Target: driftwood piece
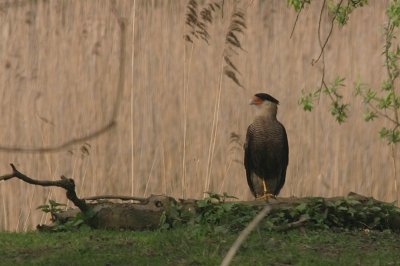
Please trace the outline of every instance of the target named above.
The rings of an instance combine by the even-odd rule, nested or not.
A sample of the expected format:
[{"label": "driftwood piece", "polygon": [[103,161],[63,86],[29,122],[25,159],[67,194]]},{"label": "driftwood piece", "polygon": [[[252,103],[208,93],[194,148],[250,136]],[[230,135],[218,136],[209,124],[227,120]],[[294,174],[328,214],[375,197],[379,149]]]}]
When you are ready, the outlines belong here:
[{"label": "driftwood piece", "polygon": [[[83,213],[93,212],[90,219],[86,222],[93,228],[125,228],[134,230],[151,229],[157,228],[160,224],[160,220],[165,213],[165,222],[172,223],[171,212],[171,203],[182,205],[182,210],[187,210],[195,215],[199,210],[196,199],[179,199],[177,202],[174,198],[163,195],[152,195],[146,198],[108,195],[110,196],[98,196],[79,199],[75,192],[75,184],[73,179],[68,179],[63,176],[57,181],[44,181],[32,179],[21,173],[11,164],[13,171],[11,174],[0,176],[0,179],[5,181],[15,177],[24,181],[30,184],[44,186],[57,186],[65,189],[67,198],[73,202],[79,209],[74,209],[68,210],[62,213],[54,213],[55,217],[60,223],[64,223],[73,218],[81,211]],[[309,205],[316,204],[312,197],[298,198],[292,196],[287,198],[269,198],[268,200],[256,201],[240,201],[240,203],[246,204],[252,206],[271,206],[271,214],[280,210],[281,207],[294,207],[304,203]],[[324,198],[325,201],[335,202],[339,201],[352,200],[360,202],[355,208],[362,207],[371,201],[377,206],[381,205],[383,202],[351,192],[347,197],[340,197]],[[394,229],[400,229],[400,212],[396,212],[387,219],[388,227]],[[115,199],[136,201],[133,203],[115,203],[103,200]],[[97,200],[97,203],[87,203],[86,200]],[[238,201],[227,201],[226,203],[232,203]]]}]

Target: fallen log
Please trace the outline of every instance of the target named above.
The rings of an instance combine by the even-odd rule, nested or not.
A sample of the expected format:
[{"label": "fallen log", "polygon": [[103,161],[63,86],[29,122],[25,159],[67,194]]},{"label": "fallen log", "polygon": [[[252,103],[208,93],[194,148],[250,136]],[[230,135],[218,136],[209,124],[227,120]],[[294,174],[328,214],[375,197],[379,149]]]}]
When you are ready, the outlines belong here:
[{"label": "fallen log", "polygon": [[[172,213],[173,206],[179,206],[179,211],[190,213],[194,216],[201,214],[202,209],[198,205],[199,200],[191,199],[175,199],[165,195],[152,195],[147,198],[108,195],[91,197],[80,199],[76,196],[74,180],[68,179],[63,176],[57,181],[43,181],[32,179],[21,173],[11,164],[13,171],[11,174],[0,176],[0,179],[5,181],[15,177],[33,185],[48,186],[57,186],[65,189],[67,198],[73,202],[79,209],[73,209],[67,210],[61,213],[53,213],[58,223],[63,224],[76,217],[80,211],[84,215],[89,213],[89,217],[85,222],[90,226],[94,228],[124,228],[133,230],[154,229],[159,227],[161,221],[172,225],[174,217]],[[289,213],[298,206],[307,206],[307,208],[312,208],[318,205],[322,213],[326,218],[330,215],[334,215],[343,202],[350,205],[351,211],[368,209],[377,210],[390,204],[376,200],[371,197],[367,197],[351,192],[345,197],[320,198],[310,197],[298,198],[294,197],[282,198],[268,198],[268,200],[256,201],[227,201],[223,204],[243,204],[260,209],[269,204],[272,208],[269,215],[281,212]],[[382,218],[386,224],[386,228],[400,230],[400,209],[393,206],[391,206],[394,211]],[[130,203],[117,203],[109,201],[115,199],[125,201],[130,200]],[[363,224],[366,228],[375,226],[373,221]],[[47,226],[39,225],[38,229],[47,230]],[[222,202],[216,201],[215,204],[219,204]],[[97,202],[88,203],[89,200]],[[373,213],[368,213],[368,215],[373,215]],[[349,219],[353,218],[349,215]],[[177,208],[174,208],[175,213]]]}]

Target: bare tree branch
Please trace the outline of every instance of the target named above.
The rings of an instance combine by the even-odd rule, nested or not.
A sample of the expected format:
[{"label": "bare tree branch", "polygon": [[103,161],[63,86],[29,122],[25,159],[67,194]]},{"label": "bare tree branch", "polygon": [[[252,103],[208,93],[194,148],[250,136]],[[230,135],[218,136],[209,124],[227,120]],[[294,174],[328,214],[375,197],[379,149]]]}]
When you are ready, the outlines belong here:
[{"label": "bare tree branch", "polygon": [[[323,12],[325,6],[326,0],[324,0],[321,10],[319,23],[318,28],[318,38],[321,50],[319,55],[317,59],[316,60],[312,60],[312,65],[319,61],[319,60],[324,53],[324,48],[325,50],[326,45],[330,38],[331,37],[334,25],[334,22],[336,18],[336,13],[332,18],[330,31],[323,45],[322,44],[321,37],[320,32],[321,34],[321,23]],[[341,0],[339,4],[340,7],[343,1],[343,0]]]},{"label": "bare tree branch", "polygon": [[296,19],[294,23],[290,37],[291,38],[293,34],[299,18],[300,14],[304,7],[305,2],[303,2],[301,7],[300,8],[300,9],[297,14]]},{"label": "bare tree branch", "polygon": [[117,125],[116,124],[116,123],[113,119],[110,123],[99,129],[84,137],[72,139],[66,142],[56,146],[52,146],[39,148],[32,147],[34,148],[28,147],[16,147],[18,146],[12,147],[0,146],[0,151],[11,152],[37,153],[56,152],[63,150],[73,145],[74,145],[86,142],[101,135],[110,130]]},{"label": "bare tree branch", "polygon": [[50,181],[44,180],[44,181],[33,179],[19,172],[13,164],[10,164],[13,170],[12,173],[0,176],[0,181],[3,180],[5,181],[15,177],[25,182],[30,184],[44,186],[44,187],[49,186],[55,186],[63,188],[67,191],[66,194],[67,198],[73,202],[82,212],[86,212],[90,210],[84,199],[79,199],[76,194],[75,189],[75,184],[73,179],[69,179],[61,175],[61,180],[55,181]]}]

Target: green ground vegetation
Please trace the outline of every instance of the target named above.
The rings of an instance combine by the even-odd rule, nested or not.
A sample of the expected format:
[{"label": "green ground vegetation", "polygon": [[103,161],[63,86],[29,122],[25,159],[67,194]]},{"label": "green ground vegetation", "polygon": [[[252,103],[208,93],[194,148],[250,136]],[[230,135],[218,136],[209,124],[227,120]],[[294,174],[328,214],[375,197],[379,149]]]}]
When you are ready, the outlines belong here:
[{"label": "green ground vegetation", "polygon": [[[33,231],[25,233],[5,232],[0,233],[0,265],[175,265],[219,265],[239,233],[220,233],[213,236],[202,236],[193,234],[192,226],[185,226],[177,229],[158,231],[101,230],[93,230],[87,227],[83,227],[75,231],[48,233]],[[348,231],[339,229],[317,230],[308,230],[306,236],[298,230],[291,230],[284,233],[264,230],[259,226],[245,241],[234,258],[231,265],[400,265],[400,235],[389,230],[385,231]]]}]

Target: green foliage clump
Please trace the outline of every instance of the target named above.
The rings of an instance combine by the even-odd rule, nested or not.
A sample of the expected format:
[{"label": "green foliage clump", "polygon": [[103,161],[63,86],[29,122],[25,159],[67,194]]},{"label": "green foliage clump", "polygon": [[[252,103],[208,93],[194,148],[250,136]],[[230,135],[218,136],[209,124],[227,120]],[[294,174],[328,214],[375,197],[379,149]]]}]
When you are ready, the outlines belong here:
[{"label": "green foliage clump", "polygon": [[[340,200],[334,202],[321,198],[311,198],[311,203],[302,203],[295,207],[274,207],[272,211],[265,217],[260,226],[263,230],[272,231],[288,231],[291,227],[292,223],[302,220],[306,220],[302,225],[309,230],[339,228],[346,231],[370,229],[371,230],[381,230],[394,229],[390,222],[391,217],[398,217],[400,214],[400,209],[395,207],[393,203],[386,203],[378,204],[372,201],[362,203],[359,201],[350,199]],[[198,211],[196,215],[183,209],[182,205],[173,204],[171,214],[173,222],[172,227],[178,228],[184,225],[190,227],[189,233],[191,237],[217,237],[224,236],[241,231],[251,222],[261,209],[260,206],[252,206],[242,203],[224,201],[229,198],[236,198],[225,193],[221,195],[211,192],[206,193],[210,196],[202,200],[197,201]],[[170,228],[171,227],[166,221],[166,216],[163,216],[160,226],[161,230]]]},{"label": "green foliage clump", "polygon": [[67,206],[66,204],[58,203],[57,202],[53,200],[49,200],[50,205],[46,204],[45,205],[41,205],[36,209],[41,209],[43,212],[52,214],[51,215],[51,217],[50,221],[58,223],[53,227],[52,226],[51,231],[65,231],[75,229],[84,224],[84,222],[88,220],[94,216],[94,212],[93,210],[89,210],[89,211],[85,213],[79,212],[74,218],[70,220],[65,223],[60,223],[56,218],[55,214],[58,213],[62,213],[64,210],[58,207],[63,206]]},{"label": "green foliage clump", "polygon": [[345,78],[337,77],[335,80],[323,89],[321,88],[315,90],[310,93],[306,94],[304,90],[302,90],[302,96],[299,100],[299,104],[303,106],[304,111],[311,111],[314,107],[314,101],[319,98],[321,92],[329,96],[331,100],[331,105],[330,109],[331,113],[335,118],[338,123],[342,123],[347,116],[349,104],[344,104],[340,102],[343,97],[338,91],[339,88],[345,86],[343,82],[344,82]]},{"label": "green foliage clump", "polygon": [[335,2],[331,0],[332,1],[328,1],[328,5],[329,13],[333,14],[335,18],[339,25],[345,25],[349,19],[349,16],[355,8],[359,7],[363,7],[364,5],[368,3],[368,1],[366,0],[348,1],[347,5],[342,3],[344,2],[342,1],[339,3],[335,3],[336,1]]},{"label": "green foliage clump", "polygon": [[56,221],[55,213],[60,213],[64,211],[63,209],[57,207],[63,206],[67,206],[66,204],[58,203],[57,202],[53,200],[49,200],[49,204],[51,205],[45,204],[46,205],[41,205],[36,209],[41,209],[42,211],[46,213],[50,213],[51,215],[51,221],[54,222]]},{"label": "green foliage clump", "polygon": [[[237,199],[236,197],[228,195],[226,192],[219,194],[211,192],[205,192],[210,196],[196,202],[198,209],[198,213],[195,214],[187,210],[184,210],[182,205],[172,203],[171,208],[172,227],[176,228],[184,225],[191,227],[190,234],[193,237],[212,237],[231,234],[243,230],[252,219],[256,216],[259,211],[259,207],[254,207],[243,203],[231,202],[227,203],[226,199]],[[167,222],[167,216],[164,214],[160,222],[160,230],[168,229],[171,227]]]},{"label": "green foliage clump", "polygon": [[393,203],[383,203],[378,206],[372,200],[360,206],[362,203],[356,200],[352,200],[346,199],[342,201],[331,202],[323,198],[312,198],[312,204],[302,203],[295,207],[286,207],[275,209],[271,214],[266,217],[265,222],[268,228],[272,230],[288,225],[303,218],[307,219],[305,226],[310,229],[321,229],[340,228],[344,230],[361,230],[368,229],[381,230],[392,229],[389,221],[391,216],[400,215],[400,209],[396,208]]},{"label": "green foliage clump", "polygon": [[287,0],[287,6],[290,7],[288,6],[293,6],[296,12],[298,12],[303,8],[304,8],[305,3],[306,4],[310,4],[311,0]]},{"label": "green foliage clump", "polygon": [[[211,192],[205,192],[210,196],[197,202],[200,211],[195,219],[194,232],[200,235],[205,236],[217,234],[226,234],[243,230],[247,225],[258,213],[259,209],[242,203],[232,202],[234,203],[225,203],[225,200],[229,198],[237,198],[233,196],[229,196],[225,191],[222,195]],[[211,200],[213,199],[218,201],[215,203]]]}]

